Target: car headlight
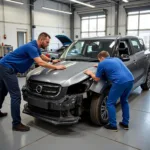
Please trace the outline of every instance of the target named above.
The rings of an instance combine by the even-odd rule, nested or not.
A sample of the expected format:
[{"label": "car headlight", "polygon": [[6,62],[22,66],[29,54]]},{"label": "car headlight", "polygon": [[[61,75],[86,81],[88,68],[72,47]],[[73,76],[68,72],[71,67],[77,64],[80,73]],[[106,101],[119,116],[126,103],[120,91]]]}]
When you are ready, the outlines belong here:
[{"label": "car headlight", "polygon": [[85,92],[88,91],[93,81],[92,79],[88,79],[88,80],[82,82],[72,85],[69,87],[68,88],[67,94],[69,95],[76,94],[80,94]]}]

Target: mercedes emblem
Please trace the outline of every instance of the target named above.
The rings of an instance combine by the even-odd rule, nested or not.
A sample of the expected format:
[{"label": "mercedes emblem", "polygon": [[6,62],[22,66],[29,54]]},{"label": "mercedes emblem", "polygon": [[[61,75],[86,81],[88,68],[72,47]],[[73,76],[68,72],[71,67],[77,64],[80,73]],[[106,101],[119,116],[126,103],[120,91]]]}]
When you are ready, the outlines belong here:
[{"label": "mercedes emblem", "polygon": [[40,85],[39,84],[36,88],[36,92],[40,94],[42,91],[43,87]]}]

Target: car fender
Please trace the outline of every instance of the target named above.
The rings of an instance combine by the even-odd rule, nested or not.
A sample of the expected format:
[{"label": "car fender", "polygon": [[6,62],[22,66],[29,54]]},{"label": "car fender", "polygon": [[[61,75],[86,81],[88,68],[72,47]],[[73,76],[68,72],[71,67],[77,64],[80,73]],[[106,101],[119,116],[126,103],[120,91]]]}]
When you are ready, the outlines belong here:
[{"label": "car fender", "polygon": [[109,86],[108,82],[103,80],[98,81],[100,82],[94,82],[96,81],[93,82],[90,88],[90,91],[100,94],[102,94],[105,89]]}]

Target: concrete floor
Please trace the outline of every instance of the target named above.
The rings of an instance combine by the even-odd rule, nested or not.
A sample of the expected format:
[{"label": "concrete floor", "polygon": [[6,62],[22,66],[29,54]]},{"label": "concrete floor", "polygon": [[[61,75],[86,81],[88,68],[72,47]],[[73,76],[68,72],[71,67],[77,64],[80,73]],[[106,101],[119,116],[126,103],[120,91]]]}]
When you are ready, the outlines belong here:
[{"label": "concrete floor", "polygon": [[[27,115],[21,114],[23,123],[27,124],[31,127],[31,131],[24,133],[13,131],[11,129],[10,99],[8,94],[6,98],[2,111],[6,111],[10,114],[8,116],[0,120],[0,150],[59,150],[57,149],[66,150],[70,149],[73,150],[150,150],[150,91],[144,92],[141,91],[141,88],[137,88],[131,95],[129,100],[130,102],[131,115],[130,126],[130,130],[126,131],[120,128],[118,132],[109,131],[101,127],[94,127],[86,121],[70,127],[56,127],[46,122],[41,121]],[[119,105],[117,108],[117,122],[121,121],[121,111]],[[25,82],[25,78],[19,78],[20,88]],[[22,100],[21,109],[23,109],[24,102]]]}]

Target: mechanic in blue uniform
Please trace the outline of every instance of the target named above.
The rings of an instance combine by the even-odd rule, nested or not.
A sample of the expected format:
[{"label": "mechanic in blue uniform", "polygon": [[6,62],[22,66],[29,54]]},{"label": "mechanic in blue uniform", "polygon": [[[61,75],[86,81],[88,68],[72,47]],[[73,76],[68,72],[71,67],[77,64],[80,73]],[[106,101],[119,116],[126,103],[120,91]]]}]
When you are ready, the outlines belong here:
[{"label": "mechanic in blue uniform", "polygon": [[122,113],[123,121],[118,124],[125,129],[127,129],[129,128],[128,123],[129,125],[129,109],[128,98],[133,86],[134,80],[134,78],[132,74],[129,70],[119,58],[111,58],[108,52],[107,51],[103,51],[98,54],[98,58],[100,62],[97,67],[98,67],[97,70],[96,74],[95,74],[89,70],[86,70],[85,73],[86,74],[91,76],[95,81],[99,81],[103,74],[104,75],[105,75],[108,80],[112,82],[112,86],[109,92],[108,98],[107,101],[107,106],[109,117],[109,124],[105,125],[104,128],[112,130],[117,131],[116,112],[115,106],[118,99],[120,98],[120,100],[122,108]]},{"label": "mechanic in blue uniform", "polygon": [[[0,60],[0,110],[2,107],[2,105],[7,94],[9,92],[11,99],[11,115],[13,120],[12,123],[12,129],[18,131],[29,131],[30,129],[29,127],[22,124],[21,121],[20,112],[21,94],[16,74],[19,73],[25,73],[32,65],[35,62],[40,66],[51,69],[59,69],[57,70],[65,69],[65,66],[61,65],[54,65],[50,63],[47,63],[50,61],[54,63],[54,64],[60,61],[58,60],[52,60],[41,53],[40,48],[41,48],[45,49],[49,44],[51,38],[48,34],[43,32],[39,36],[37,41],[35,40],[24,45],[18,48],[12,52],[8,54]],[[0,117],[8,116],[7,115],[7,113],[4,113],[0,111]]]}]

